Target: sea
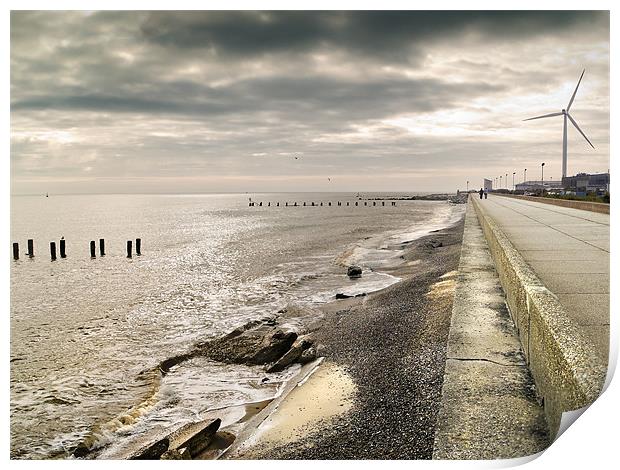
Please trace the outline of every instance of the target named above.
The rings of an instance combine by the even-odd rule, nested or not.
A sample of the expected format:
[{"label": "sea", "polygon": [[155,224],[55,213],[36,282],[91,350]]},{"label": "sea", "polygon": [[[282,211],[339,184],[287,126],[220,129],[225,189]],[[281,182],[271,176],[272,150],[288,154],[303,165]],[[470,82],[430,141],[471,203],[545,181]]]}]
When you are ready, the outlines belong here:
[{"label": "sea", "polygon": [[[20,259],[10,261],[10,450],[12,459],[72,458],[71,451],[88,436],[94,436],[94,449],[116,449],[152,427],[173,428],[199,420],[209,410],[274,398],[297,370],[294,366],[264,382],[265,372],[261,366],[226,365],[197,357],[174,368],[162,380],[154,394],[149,372],[165,359],[190,350],[196,342],[216,338],[249,321],[271,315],[291,305],[311,309],[334,300],[337,293],[353,295],[381,290],[400,279],[382,271],[401,262],[400,244],[453,224],[463,215],[463,206],[443,201],[397,200],[395,205],[374,198],[407,197],[416,193],[254,193],[250,194],[90,195],[11,196],[11,241],[19,243]],[[50,242],[54,241],[58,251],[61,237],[66,243],[66,258],[50,259]],[[347,267],[353,263],[364,267],[362,278],[348,279]],[[27,239],[34,240],[34,257],[27,256]],[[105,256],[99,256],[99,239],[105,239]],[[135,254],[135,239],[141,238],[141,256]],[[91,257],[90,241],[96,241],[96,257]],[[132,240],[132,258],[127,257],[127,241]],[[118,419],[132,409],[131,419]],[[150,396],[148,404],[135,407]]]}]

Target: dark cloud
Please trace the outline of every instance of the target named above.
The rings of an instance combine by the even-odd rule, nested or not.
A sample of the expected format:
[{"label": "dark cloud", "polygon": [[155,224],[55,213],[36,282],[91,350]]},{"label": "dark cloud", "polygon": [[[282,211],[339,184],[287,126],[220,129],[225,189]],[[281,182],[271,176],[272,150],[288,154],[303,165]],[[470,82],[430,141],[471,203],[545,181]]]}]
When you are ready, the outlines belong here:
[{"label": "dark cloud", "polygon": [[537,36],[583,27],[609,29],[609,15],[603,12],[561,11],[533,12],[529,11],[394,11],[326,12],[281,11],[272,12],[152,12],[141,26],[141,31],[149,41],[168,47],[210,50],[221,58],[280,52],[302,52],[319,48],[341,48],[364,55],[378,55],[381,60],[403,58],[415,51],[420,53],[421,45],[432,40],[453,40],[469,32],[492,39],[512,39],[516,37]]},{"label": "dark cloud", "polygon": [[405,109],[411,112],[426,112],[452,107],[464,99],[503,90],[505,86],[483,83],[448,83],[438,79],[390,79],[366,81],[337,79],[320,77],[280,77],[239,81],[224,87],[215,88],[191,82],[162,83],[157,88],[146,93],[127,93],[114,95],[84,93],[64,94],[60,88],[54,94],[17,100],[12,103],[12,111],[52,109],[113,112],[181,114],[207,117],[235,113],[263,112],[276,113],[289,121],[312,121],[319,115],[323,120],[328,114],[332,119],[351,120],[380,119],[400,112]]}]

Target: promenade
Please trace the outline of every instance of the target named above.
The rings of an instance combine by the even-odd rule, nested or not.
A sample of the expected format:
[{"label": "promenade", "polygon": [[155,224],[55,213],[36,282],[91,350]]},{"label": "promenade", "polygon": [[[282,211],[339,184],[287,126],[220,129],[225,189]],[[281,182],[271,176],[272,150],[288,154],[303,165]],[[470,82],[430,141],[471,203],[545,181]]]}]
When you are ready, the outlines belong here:
[{"label": "promenade", "polygon": [[609,278],[610,246],[609,237],[610,215],[498,196],[489,195],[489,199],[476,201],[484,214],[495,222],[546,287],[557,296],[570,319],[590,342],[599,358],[606,364],[608,360],[609,338]]},{"label": "promenade", "polygon": [[441,404],[434,442],[433,457],[437,459],[468,459],[507,458],[533,454],[543,449],[556,437],[564,412],[579,409],[593,402],[601,392],[607,368],[609,341],[609,215],[526,200],[492,195],[482,200],[473,194],[468,204],[449,335]]}]

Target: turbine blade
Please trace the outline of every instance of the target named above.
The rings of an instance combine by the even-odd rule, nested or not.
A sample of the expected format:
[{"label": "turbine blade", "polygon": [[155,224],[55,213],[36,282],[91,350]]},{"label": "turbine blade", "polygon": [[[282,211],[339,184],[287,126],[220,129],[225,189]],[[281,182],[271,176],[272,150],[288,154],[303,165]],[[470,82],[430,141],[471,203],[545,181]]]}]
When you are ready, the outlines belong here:
[{"label": "turbine blade", "polygon": [[593,145],[584,133],[579,127],[573,118],[567,113],[567,116],[572,123],[581,134],[584,138],[591,146],[592,148],[596,148]]},{"label": "turbine blade", "polygon": [[576,95],[578,88],[585,72],[585,68],[582,72],[582,73],[579,80],[574,92],[566,109],[567,113],[569,111],[572,104]]},{"label": "turbine blade", "polygon": [[558,113],[553,113],[535,117],[529,118],[522,121],[526,121],[544,118],[558,116],[562,115],[562,112],[556,112]]}]

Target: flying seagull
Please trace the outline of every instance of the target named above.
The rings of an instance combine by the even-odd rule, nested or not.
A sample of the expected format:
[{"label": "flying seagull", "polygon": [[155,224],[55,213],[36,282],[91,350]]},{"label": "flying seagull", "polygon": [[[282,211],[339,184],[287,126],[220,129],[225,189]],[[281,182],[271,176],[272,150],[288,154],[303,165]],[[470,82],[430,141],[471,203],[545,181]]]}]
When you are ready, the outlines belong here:
[{"label": "flying seagull", "polygon": [[569,111],[575,98],[578,89],[585,72],[585,68],[581,75],[574,92],[571,97],[567,107],[560,112],[552,113],[530,118],[523,120],[525,121],[558,116],[563,116],[563,140],[562,163],[562,177],[566,177],[567,163],[567,119],[571,121],[571,122],[593,149],[593,145],[585,134],[579,127],[575,120],[570,116]]}]

